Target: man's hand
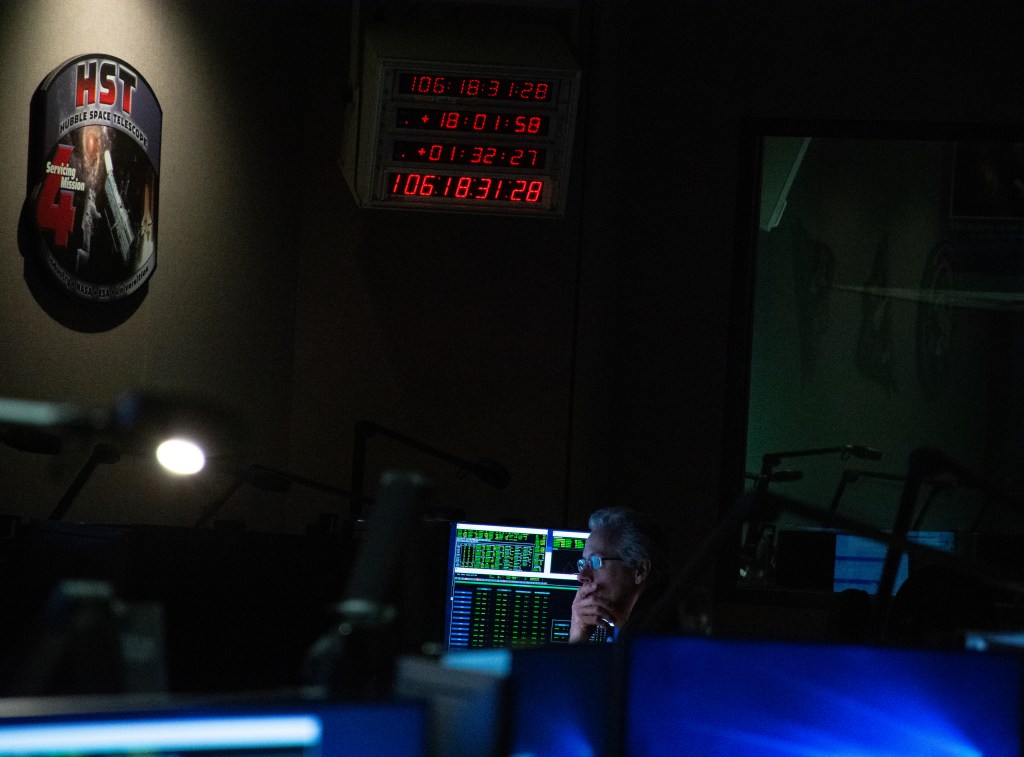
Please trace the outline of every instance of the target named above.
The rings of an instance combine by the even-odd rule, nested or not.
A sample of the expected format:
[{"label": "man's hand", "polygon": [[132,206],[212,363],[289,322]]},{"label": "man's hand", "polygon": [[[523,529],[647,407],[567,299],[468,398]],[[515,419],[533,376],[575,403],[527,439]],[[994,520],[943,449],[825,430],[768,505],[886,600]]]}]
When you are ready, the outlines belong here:
[{"label": "man's hand", "polygon": [[607,626],[615,621],[614,615],[610,608],[599,598],[594,595],[595,587],[588,585],[581,585],[573,602],[569,639],[570,643],[584,642],[599,624]]}]

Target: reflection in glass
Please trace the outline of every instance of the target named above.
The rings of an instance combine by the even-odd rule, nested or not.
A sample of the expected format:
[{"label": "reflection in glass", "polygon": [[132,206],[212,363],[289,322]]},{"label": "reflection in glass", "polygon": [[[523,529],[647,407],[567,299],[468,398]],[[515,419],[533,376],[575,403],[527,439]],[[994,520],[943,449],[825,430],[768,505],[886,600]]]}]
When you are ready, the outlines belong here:
[{"label": "reflection in glass", "polygon": [[[911,451],[933,447],[1011,493],[1024,490],[1024,142],[985,140],[769,136],[762,138],[760,209],[756,247],[745,470],[757,472],[766,453],[860,443],[883,452],[882,460],[867,464],[834,456],[806,457],[796,462],[802,477],[772,485],[772,490],[856,518],[881,529],[892,528]],[[914,528],[963,533],[1020,533],[1024,519],[1017,509],[967,486],[931,486],[937,492],[914,515]],[[844,470],[855,465],[872,473],[843,484]],[[780,528],[810,524],[783,514]]]}]

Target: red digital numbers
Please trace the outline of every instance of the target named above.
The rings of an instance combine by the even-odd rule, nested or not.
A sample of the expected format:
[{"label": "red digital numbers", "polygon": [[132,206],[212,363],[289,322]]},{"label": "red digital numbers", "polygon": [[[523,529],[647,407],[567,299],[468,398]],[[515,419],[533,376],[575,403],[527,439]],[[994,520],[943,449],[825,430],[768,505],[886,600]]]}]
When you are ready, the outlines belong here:
[{"label": "red digital numbers", "polygon": [[523,133],[536,134],[540,133],[542,121],[539,116],[517,116],[515,120],[515,126],[514,131],[517,133]]},{"label": "red digital numbers", "polygon": [[411,91],[418,94],[444,94],[446,90],[444,77],[418,76],[412,76]]},{"label": "red digital numbers", "polygon": [[471,177],[466,176],[462,176],[457,179],[455,190],[455,196],[460,199],[468,197],[472,182]]},{"label": "red digital numbers", "polygon": [[[54,172],[48,172],[38,197],[36,209],[37,226],[41,229],[50,229],[53,233],[55,246],[67,247],[70,233],[74,227],[75,213],[73,190],[61,189],[62,174],[59,170]],[[53,161],[50,165],[59,168],[67,168],[74,148],[67,145],[59,145]]]},{"label": "red digital numbers", "polygon": [[480,112],[472,113],[463,113],[456,111],[443,111],[439,120],[440,128],[450,130],[493,131],[506,131],[522,134],[540,134],[545,120],[540,116],[530,116],[518,115],[512,119],[509,115]]},{"label": "red digital numbers", "polygon": [[487,165],[493,164],[498,153],[497,148],[493,147],[473,146],[472,153],[469,163],[481,163]]},{"label": "red digital numbers", "polygon": [[395,172],[388,175],[388,194],[410,197],[445,198],[498,201],[533,204],[541,201],[545,182],[541,179],[525,179],[479,176],[408,173]]},{"label": "red digital numbers", "polygon": [[545,82],[538,82],[524,81],[522,82],[513,82],[509,89],[509,99],[518,99],[543,101],[548,98],[550,90],[550,85]]},{"label": "red digital numbers", "polygon": [[515,166],[523,165],[534,166],[538,166],[538,150],[534,149],[516,149],[512,151],[509,160],[509,164]]},{"label": "red digital numbers", "polygon": [[556,145],[564,136],[567,124],[563,100],[575,90],[555,72],[513,72],[480,70],[458,72],[432,68],[395,70],[388,93],[393,99],[381,128],[389,130],[383,148],[391,154],[381,158],[388,162],[382,170],[384,183],[375,190],[378,199],[411,208],[429,205],[464,211],[474,208],[487,212],[503,207],[509,211],[551,211],[557,203],[558,186],[553,177],[542,174],[552,169],[551,162],[564,160]]},{"label": "red digital numbers", "polygon": [[500,81],[491,79],[485,81],[473,78],[467,79],[459,79],[458,94],[467,97],[496,97],[499,93],[501,85]]},{"label": "red digital numbers", "polygon": [[510,145],[461,143],[439,143],[410,140],[394,140],[392,154],[393,160],[403,162],[475,165],[503,167],[544,168],[548,150],[538,147],[514,147]]},{"label": "red digital numbers", "polygon": [[400,129],[422,130],[448,132],[467,132],[532,136],[547,136],[550,130],[552,116],[544,114],[519,114],[508,112],[498,112],[463,110],[446,110],[430,108],[406,108],[398,107],[395,112],[394,127]]},{"label": "red digital numbers", "polygon": [[531,202],[538,202],[543,182],[537,181],[515,180],[514,187],[510,193],[509,200],[515,202],[520,201]]},{"label": "red digital numbers", "polygon": [[521,79],[509,79],[404,73],[399,76],[399,91],[415,95],[497,99],[498,100],[522,100],[536,102],[545,102],[551,98],[553,89],[552,82]]}]

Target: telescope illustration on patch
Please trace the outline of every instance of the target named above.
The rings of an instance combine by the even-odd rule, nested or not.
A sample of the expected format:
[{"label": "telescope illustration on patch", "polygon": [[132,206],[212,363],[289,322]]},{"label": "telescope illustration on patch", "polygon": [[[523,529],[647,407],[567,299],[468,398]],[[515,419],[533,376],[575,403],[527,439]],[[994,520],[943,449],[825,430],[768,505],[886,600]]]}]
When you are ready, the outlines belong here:
[{"label": "telescope illustration on patch", "polygon": [[155,270],[158,223],[159,169],[162,114],[159,104],[143,78],[125,62],[109,56],[92,54],[71,59],[51,73],[41,84],[33,103],[33,137],[38,148],[32,164],[40,166],[28,201],[35,212],[39,255],[44,266],[67,292],[85,301],[108,302],[125,298],[144,288]]},{"label": "telescope illustration on patch", "polygon": [[114,170],[109,150],[104,152],[103,160],[107,173],[104,184],[106,193],[108,211],[106,217],[114,245],[120,254],[124,262],[128,262],[134,237],[130,224],[130,220],[114,178]]}]

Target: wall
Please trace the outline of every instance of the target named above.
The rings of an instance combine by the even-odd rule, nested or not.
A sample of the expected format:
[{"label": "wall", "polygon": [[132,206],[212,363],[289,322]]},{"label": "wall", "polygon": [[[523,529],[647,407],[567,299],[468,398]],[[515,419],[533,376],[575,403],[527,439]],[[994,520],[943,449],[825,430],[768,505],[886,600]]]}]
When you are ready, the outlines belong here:
[{"label": "wall", "polygon": [[[264,93],[286,90],[287,75],[275,57],[249,57],[248,50],[266,46],[269,29],[232,6],[138,3],[72,3],[7,3],[2,12],[0,56],[9,81],[0,132],[7,170],[0,191],[4,223],[0,342],[3,346],[0,393],[13,397],[107,407],[124,390],[200,393],[241,408],[260,408],[259,414],[249,413],[254,432],[247,455],[280,456],[287,447],[296,270],[295,255],[288,252],[298,231],[294,170],[280,139],[292,105]],[[130,62],[148,81],[164,109],[157,271],[146,299],[132,316],[116,327],[102,330],[68,328],[46,314],[30,294],[23,276],[23,260],[16,246],[17,222],[24,198],[29,103],[33,92],[51,70],[73,55],[89,52],[108,53]],[[170,480],[157,475],[146,457],[132,456],[98,470],[68,516],[88,521],[187,524],[231,479],[213,470],[201,480]],[[91,441],[71,441],[56,460],[4,451],[3,510],[29,517],[45,517],[88,454]]]},{"label": "wall", "polygon": [[[338,166],[343,93],[329,86],[302,142],[303,181],[300,187],[303,222],[300,242],[290,469],[314,479],[349,485],[353,471],[353,427],[362,419],[470,462],[482,457],[497,459],[513,476],[506,490],[492,488],[457,467],[386,435],[373,436],[366,445],[366,491],[372,491],[382,471],[393,467],[418,469],[433,481],[435,506],[460,508],[473,518],[536,522],[561,521],[572,385],[580,227],[579,180],[573,180],[566,218],[542,219],[357,208]],[[337,510],[348,503],[319,499],[306,507]],[[316,65],[329,72],[337,65],[327,56]],[[399,11],[385,19],[400,26],[405,17]]]},{"label": "wall", "polygon": [[[230,468],[258,461],[344,487],[351,478],[352,424],[369,419],[462,457],[492,456],[510,468],[513,484],[499,492],[384,438],[368,447],[368,481],[390,465],[423,469],[437,481],[437,499],[480,517],[579,523],[598,504],[625,502],[659,511],[687,546],[700,540],[717,517],[723,463],[731,486],[742,463],[743,407],[727,381],[731,358],[743,363],[744,344],[729,352],[733,306],[744,320],[746,291],[732,289],[735,255],[747,253],[749,214],[737,205],[737,188],[749,167],[740,148],[741,125],[748,116],[1019,121],[1020,68],[1001,63],[1015,55],[1020,10],[996,4],[920,9],[907,5],[789,3],[771,8],[738,2],[584,4],[578,53],[587,75],[567,218],[552,222],[357,210],[336,166],[349,53],[348,5],[178,2],[15,2],[0,10],[0,62],[6,78],[0,144],[7,171],[1,180],[0,395],[104,404],[128,387],[202,391],[242,409],[252,428],[251,443],[199,480],[162,480],[135,457],[96,473],[71,515],[89,521],[188,524],[230,484]],[[28,102],[41,79],[64,59],[88,49],[112,53],[138,67],[165,108],[158,265],[147,297],[133,316],[112,330],[87,333],[64,328],[43,312],[26,289],[15,235],[23,201]],[[88,451],[72,447],[54,461],[1,450],[3,510],[45,517]],[[342,512],[341,501],[298,490],[286,498],[242,489],[221,514],[264,529],[298,532],[321,511]]]},{"label": "wall", "polygon": [[[246,445],[228,451],[194,479],[166,479],[139,453],[97,469],[67,517],[88,522],[189,524],[231,485],[233,471],[254,462],[344,488],[351,480],[352,424],[365,418],[459,458],[495,457],[512,472],[513,484],[501,493],[443,462],[382,436],[371,440],[367,450],[367,489],[390,466],[424,471],[435,484],[437,505],[458,507],[474,517],[532,522],[564,522],[580,253],[580,179],[575,177],[566,218],[548,221],[358,210],[338,167],[348,82],[350,6],[346,3],[310,4],[287,14],[275,3],[110,3],[101,6],[12,4],[5,9],[3,60],[14,86],[2,125],[9,172],[2,191],[8,225],[3,286],[5,364],[0,389],[5,396],[106,407],[124,390],[197,392],[241,413],[251,431]],[[157,272],[138,311],[111,328],[69,327],[34,301],[25,284],[15,231],[25,196],[23,168],[28,140],[28,102],[46,73],[83,50],[109,53],[130,62],[147,80],[164,108]],[[7,450],[2,497],[12,515],[44,518],[87,456],[92,440],[71,440],[56,459]],[[242,486],[219,514],[260,529],[300,532],[322,512],[346,514],[349,502],[299,486],[286,498]]]}]

